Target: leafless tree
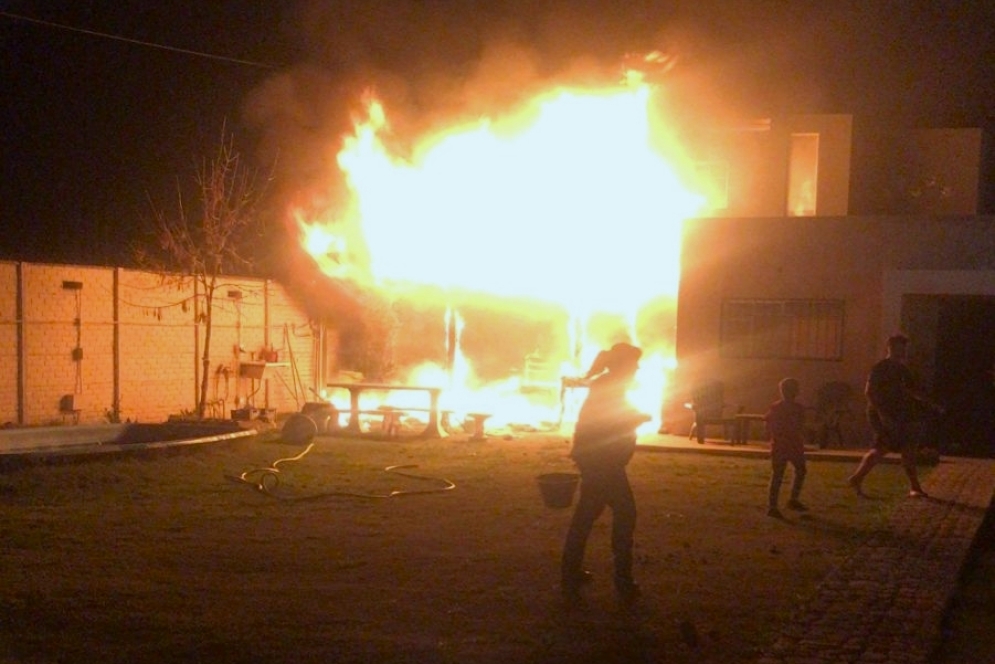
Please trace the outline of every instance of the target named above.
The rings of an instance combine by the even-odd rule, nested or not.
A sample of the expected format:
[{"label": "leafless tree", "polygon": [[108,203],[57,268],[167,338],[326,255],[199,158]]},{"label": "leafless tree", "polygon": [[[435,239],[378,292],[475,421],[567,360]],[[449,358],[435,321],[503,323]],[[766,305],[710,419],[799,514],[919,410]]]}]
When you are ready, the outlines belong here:
[{"label": "leafless tree", "polygon": [[197,322],[202,325],[201,366],[200,385],[197,394],[196,416],[202,419],[206,413],[211,361],[212,316],[216,292],[224,286],[225,275],[252,273],[251,240],[258,236],[264,194],[269,180],[248,164],[242,154],[235,148],[233,135],[224,126],[216,152],[196,168],[194,182],[196,186],[189,201],[181,185],[177,185],[177,203],[171,211],[152,205],[152,219],[155,247],[137,247],[135,253],[138,264],[159,273],[164,282],[173,281],[180,285],[194,283],[194,309]]}]

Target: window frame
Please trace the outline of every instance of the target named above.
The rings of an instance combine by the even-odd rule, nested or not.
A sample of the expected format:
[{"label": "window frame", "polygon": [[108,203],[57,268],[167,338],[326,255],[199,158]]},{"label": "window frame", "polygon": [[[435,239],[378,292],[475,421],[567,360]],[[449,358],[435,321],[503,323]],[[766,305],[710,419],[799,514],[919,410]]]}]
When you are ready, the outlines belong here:
[{"label": "window frame", "polygon": [[797,132],[791,134],[789,155],[786,215],[790,217],[809,217],[818,215],[819,168],[821,148],[821,135],[817,132]]},{"label": "window frame", "polygon": [[823,361],[841,361],[843,357],[843,343],[846,320],[845,300],[821,298],[727,298],[722,300],[720,313],[719,346],[720,356],[732,359],[761,359]]}]

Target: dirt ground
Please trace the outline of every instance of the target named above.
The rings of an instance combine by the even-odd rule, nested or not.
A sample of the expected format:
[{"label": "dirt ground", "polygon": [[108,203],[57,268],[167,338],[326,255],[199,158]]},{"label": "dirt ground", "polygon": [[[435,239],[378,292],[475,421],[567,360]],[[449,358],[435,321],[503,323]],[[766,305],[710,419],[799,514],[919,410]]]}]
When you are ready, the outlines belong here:
[{"label": "dirt ground", "polygon": [[176,452],[152,452],[3,468],[0,477],[3,591],[0,607],[0,662],[574,662],[694,662],[698,664],[755,661],[783,619],[810,595],[827,572],[884,522],[892,504],[905,495],[899,467],[882,465],[867,482],[877,501],[858,501],[846,486],[849,463],[812,463],[804,497],[813,510],[780,522],[764,515],[768,461],[639,451],[629,469],[639,508],[635,572],[644,596],[632,607],[618,602],[610,582],[609,513],[602,516],[589,544],[588,566],[596,576],[581,606],[566,607],[558,590],[558,558],[571,511],[544,506],[536,481],[538,474],[571,470],[564,436],[531,433],[472,442],[462,435],[443,440],[387,441],[318,437],[311,449],[267,436]]}]

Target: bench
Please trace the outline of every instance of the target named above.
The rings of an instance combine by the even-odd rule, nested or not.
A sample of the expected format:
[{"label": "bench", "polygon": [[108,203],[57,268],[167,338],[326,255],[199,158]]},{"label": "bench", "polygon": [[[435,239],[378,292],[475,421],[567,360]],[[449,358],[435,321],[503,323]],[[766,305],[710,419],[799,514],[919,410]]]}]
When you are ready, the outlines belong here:
[{"label": "bench", "polygon": [[[383,418],[381,428],[385,435],[389,437],[396,437],[400,432],[401,418],[404,413],[426,413],[431,416],[432,408],[383,405],[378,409],[370,411],[360,411],[361,414],[382,414]],[[439,425],[447,432],[450,428],[450,419],[453,411],[449,409],[438,409]]]},{"label": "bench", "polygon": [[486,440],[485,431],[485,421],[492,415],[488,413],[482,413],[474,412],[472,413],[467,413],[467,418],[473,426],[470,440],[475,441],[482,441]]},{"label": "bench", "polygon": [[[393,438],[397,436],[399,432],[401,415],[408,410],[416,410],[389,406],[382,406],[374,409],[361,409],[354,412],[359,416],[366,416],[380,419],[380,430],[385,436]],[[352,411],[341,411],[331,407],[326,411],[319,411],[319,413],[305,413],[317,420],[319,433],[334,433],[345,428],[339,418],[344,414],[351,415]]]}]

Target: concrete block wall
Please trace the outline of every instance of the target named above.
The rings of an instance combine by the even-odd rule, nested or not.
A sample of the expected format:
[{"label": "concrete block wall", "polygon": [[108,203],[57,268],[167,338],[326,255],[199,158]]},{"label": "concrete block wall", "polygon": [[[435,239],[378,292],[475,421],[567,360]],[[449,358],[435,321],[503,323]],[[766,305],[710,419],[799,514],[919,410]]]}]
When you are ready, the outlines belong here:
[{"label": "concrete block wall", "polygon": [[194,410],[196,403],[196,304],[191,281],[164,280],[158,275],[138,271],[120,270],[118,274],[118,310],[120,359],[119,363],[120,379],[119,411],[121,420],[162,421],[172,414]]},{"label": "concrete block wall", "polygon": [[18,265],[14,263],[0,263],[0,374],[3,378],[0,382],[0,424],[8,422],[15,423],[18,419],[18,396],[19,388],[18,365],[18,315],[17,304]]},{"label": "concrete block wall", "polygon": [[[305,385],[313,387],[315,349],[308,318],[280,285],[270,281],[232,280],[219,287],[214,306],[214,329],[212,333],[212,358],[216,358],[211,370],[212,387],[208,395],[215,394],[227,410],[248,406],[286,411],[299,410],[308,399],[306,388],[302,388],[296,376],[307,377]],[[264,361],[265,352],[275,350],[279,357],[265,369],[262,379],[256,379],[240,370],[240,366]],[[289,330],[305,330],[293,344],[293,353],[284,347],[284,327]]]},{"label": "concrete block wall", "polygon": [[[102,413],[111,406],[113,389],[111,340],[113,333],[113,308],[112,304],[113,272],[103,268],[22,264],[21,271],[23,362],[23,417],[27,423],[48,423],[73,416],[59,411],[62,398],[72,398],[72,409],[89,413]],[[81,354],[74,358],[74,351]]]},{"label": "concrete block wall", "polygon": [[[116,411],[123,420],[152,422],[195,409],[200,377],[204,324],[201,315],[204,294],[189,280],[163,279],[157,274],[117,268],[0,262],[0,388],[0,421],[18,425],[43,425],[74,421],[73,414],[60,412],[62,397],[71,397],[80,423],[102,423]],[[228,418],[232,409],[245,405],[294,412],[307,400],[294,375],[313,381],[315,357],[308,318],[281,286],[264,280],[237,279],[218,288],[214,304],[208,388],[211,415]],[[280,360],[288,365],[269,368],[261,382],[240,376],[239,363],[255,358],[264,347],[282,348],[284,327],[299,331],[293,342],[295,370],[282,352]],[[228,297],[238,291],[240,298]]]},{"label": "concrete block wall", "polygon": [[286,383],[293,387],[296,397],[302,403],[316,400],[316,394],[310,390],[320,390],[318,382],[317,362],[299,362],[300,358],[320,358],[319,333],[317,325],[302,314],[290,295],[281,285],[270,282],[268,292],[268,306],[269,312],[268,337],[273,347],[278,350],[280,360],[286,362],[292,361],[292,366],[283,372]]}]

